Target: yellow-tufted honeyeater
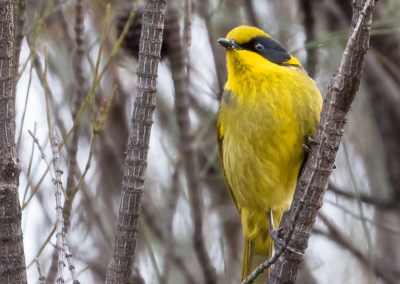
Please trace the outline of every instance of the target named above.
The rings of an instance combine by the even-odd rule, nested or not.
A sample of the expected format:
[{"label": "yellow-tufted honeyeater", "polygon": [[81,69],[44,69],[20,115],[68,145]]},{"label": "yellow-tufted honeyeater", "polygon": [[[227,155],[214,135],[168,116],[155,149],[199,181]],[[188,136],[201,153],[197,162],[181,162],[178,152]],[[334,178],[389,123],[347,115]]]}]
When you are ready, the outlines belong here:
[{"label": "yellow-tufted honeyeater", "polygon": [[[217,130],[219,150],[227,186],[234,202],[240,213],[245,240],[245,249],[243,262],[242,281],[259,264],[271,256],[273,249],[273,242],[270,237],[268,217],[272,212],[275,229],[279,226],[283,213],[288,210],[291,204],[299,173],[305,154],[303,147],[307,135],[315,135],[322,105],[322,97],[315,83],[307,74],[297,59],[291,55],[277,42],[265,32],[255,27],[239,26],[228,33],[226,37],[217,41],[226,48],[228,76],[218,115]],[[258,280],[265,282],[265,275]]]}]

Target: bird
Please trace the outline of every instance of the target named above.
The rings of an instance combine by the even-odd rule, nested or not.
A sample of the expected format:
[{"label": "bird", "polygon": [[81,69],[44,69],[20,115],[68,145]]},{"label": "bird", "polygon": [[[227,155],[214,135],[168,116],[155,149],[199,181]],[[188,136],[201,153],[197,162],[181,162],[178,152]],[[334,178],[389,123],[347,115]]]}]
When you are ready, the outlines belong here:
[{"label": "bird", "polygon": [[[259,28],[242,25],[231,30],[225,37],[218,40],[219,44],[226,49],[227,77],[217,116],[217,138],[220,157],[227,187],[233,201],[240,214],[245,243],[241,279],[242,281],[261,263],[271,257],[274,247],[269,228],[278,228],[284,212],[290,208],[300,170],[307,153],[304,148],[307,138],[315,135],[322,107],[322,96],[313,79],[308,76],[298,59],[291,54],[268,34]],[[264,283],[268,276],[268,271],[258,278],[259,283]]]}]

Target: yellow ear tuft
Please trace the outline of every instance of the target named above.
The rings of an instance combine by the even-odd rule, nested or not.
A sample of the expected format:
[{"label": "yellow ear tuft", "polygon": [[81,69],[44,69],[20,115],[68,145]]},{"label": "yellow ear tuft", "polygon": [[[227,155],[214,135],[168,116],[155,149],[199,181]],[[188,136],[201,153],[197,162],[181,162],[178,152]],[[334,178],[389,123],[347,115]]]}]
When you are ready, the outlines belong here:
[{"label": "yellow ear tuft", "polygon": [[226,38],[229,39],[234,40],[238,45],[249,42],[252,38],[259,36],[265,36],[271,38],[273,38],[272,37],[260,29],[254,27],[242,25],[233,29],[227,34]]}]

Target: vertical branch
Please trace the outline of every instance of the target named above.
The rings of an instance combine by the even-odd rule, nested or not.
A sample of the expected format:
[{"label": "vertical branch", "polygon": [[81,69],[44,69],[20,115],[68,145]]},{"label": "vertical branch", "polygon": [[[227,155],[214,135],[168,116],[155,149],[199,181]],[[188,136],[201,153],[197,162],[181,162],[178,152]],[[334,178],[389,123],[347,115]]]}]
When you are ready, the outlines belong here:
[{"label": "vertical branch", "polygon": [[193,238],[194,248],[203,272],[205,283],[217,283],[217,275],[207,251],[203,234],[203,222],[202,217],[203,211],[199,173],[198,158],[193,145],[193,136],[190,123],[189,110],[188,80],[186,79],[185,60],[185,53],[182,41],[179,32],[179,18],[176,12],[171,8],[168,17],[168,25],[172,35],[168,38],[171,49],[170,59],[171,63],[171,68],[175,91],[175,110],[179,129],[180,139],[180,151],[183,157],[183,163],[189,191],[191,206],[191,211],[194,225]]},{"label": "vertical branch", "polygon": [[[26,19],[26,0],[18,0],[18,3],[16,11],[17,20],[15,30],[16,30],[15,41],[15,45],[14,50],[15,48],[14,61],[14,73],[15,78],[19,78],[18,77],[19,61],[22,42],[24,35],[24,30]],[[16,79],[14,84],[14,92],[16,92],[16,89],[17,79]]]},{"label": "vertical branch", "polygon": [[18,198],[18,190],[20,169],[16,153],[15,132],[15,74],[13,66],[14,36],[14,1],[10,0],[0,0],[0,29],[1,33],[0,42],[0,253],[0,283],[27,283],[26,275],[25,260],[22,238],[21,219],[21,210]]},{"label": "vertical branch", "polygon": [[188,48],[191,44],[191,38],[192,18],[192,0],[185,0],[185,12],[184,25],[183,34],[184,42],[187,48],[185,49],[186,51],[186,57],[188,56],[188,52],[189,48]]},{"label": "vertical branch", "polygon": [[372,22],[372,17],[375,5],[375,0],[358,0],[353,2],[353,13],[352,26],[349,38],[337,73],[333,78],[329,86],[327,95],[325,99],[316,137],[316,142],[312,146],[312,150],[300,177],[291,208],[288,214],[289,228],[284,237],[285,243],[292,249],[283,251],[281,256],[276,262],[271,274],[271,278],[268,283],[295,283],[297,272],[303,259],[302,255],[307,247],[312,228],[318,211],[321,206],[324,193],[331,173],[342,136],[347,114],[350,108],[359,87],[364,64],[364,58],[369,46],[369,41]]},{"label": "vertical branch", "polygon": [[209,42],[214,59],[215,63],[215,67],[217,78],[216,82],[218,87],[217,94],[219,100],[221,99],[224,87],[224,84],[226,76],[226,70],[225,66],[224,57],[221,52],[223,52],[218,48],[213,25],[213,21],[211,21],[211,16],[209,10],[210,5],[209,0],[203,0],[198,2],[199,8],[199,13],[204,19],[209,38]]},{"label": "vertical branch", "polygon": [[45,284],[45,277],[42,270],[38,257],[37,258],[36,256],[35,261],[37,268],[39,276],[39,284]]},{"label": "vertical branch", "polygon": [[[303,14],[303,23],[305,31],[306,39],[305,38],[306,43],[312,42],[315,38],[315,19],[313,13],[313,0],[300,0],[300,6],[302,10]],[[314,77],[316,73],[317,57],[317,50],[314,46],[307,49],[307,59],[305,68],[307,71],[310,77]]]},{"label": "vertical branch", "polygon": [[[68,170],[68,175],[66,187],[66,202],[71,203],[72,193],[76,185],[76,181],[78,170],[77,158],[78,144],[80,132],[80,123],[77,119],[77,115],[85,96],[85,78],[83,72],[83,66],[82,66],[85,53],[84,40],[84,21],[83,0],[77,0],[75,10],[75,52],[73,60],[73,71],[75,79],[75,85],[76,91],[73,104],[72,115],[73,120],[77,121],[73,131],[71,141],[67,144]],[[70,227],[70,211],[63,210],[63,212],[65,223],[65,230],[68,231]]]},{"label": "vertical branch", "polygon": [[131,281],[133,270],[133,263],[135,258],[136,238],[138,227],[141,201],[144,188],[144,179],[147,166],[147,160],[151,127],[153,122],[152,117],[155,106],[155,96],[157,84],[157,73],[163,34],[166,0],[147,0],[143,17],[142,28],[139,51],[139,64],[137,72],[137,95],[135,99],[128,141],[125,163],[124,174],[117,229],[114,247],[114,253],[107,270],[106,283],[127,283]]},{"label": "vertical branch", "polygon": [[56,281],[57,284],[61,284],[64,283],[64,277],[63,272],[65,264],[64,261],[65,256],[64,249],[64,224],[62,212],[62,185],[61,176],[63,172],[61,169],[60,153],[59,152],[58,143],[52,133],[50,131],[50,139],[53,156],[53,163],[55,174],[54,183],[56,187],[56,191],[55,195],[56,199],[56,213],[57,217],[56,226],[56,245],[58,256],[58,264],[57,271],[58,273]]},{"label": "vertical branch", "polygon": [[250,24],[250,25],[258,27],[260,27],[260,24],[257,18],[257,16],[255,12],[253,4],[253,0],[244,0],[243,3],[248,20]]},{"label": "vertical branch", "polygon": [[64,238],[63,242],[65,255],[68,265],[68,267],[70,271],[71,277],[73,281],[73,284],[80,284],[80,282],[77,277],[76,270],[75,272],[75,267],[73,263],[72,255],[69,248],[69,245],[66,239]]},{"label": "vertical branch", "polygon": [[169,196],[168,195],[167,210],[168,216],[167,221],[165,239],[164,241],[165,245],[165,249],[163,271],[159,283],[162,284],[167,284],[171,265],[171,259],[173,258],[175,245],[175,241],[173,237],[173,219],[176,209],[177,203],[179,196],[179,177],[180,161],[178,160],[175,170],[173,174],[172,179]]}]

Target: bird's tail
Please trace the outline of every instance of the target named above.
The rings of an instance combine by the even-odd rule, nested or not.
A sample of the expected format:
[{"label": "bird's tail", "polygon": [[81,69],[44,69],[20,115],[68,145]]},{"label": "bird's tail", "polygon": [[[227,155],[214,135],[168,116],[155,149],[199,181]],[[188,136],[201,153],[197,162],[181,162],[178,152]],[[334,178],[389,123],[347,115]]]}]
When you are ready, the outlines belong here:
[{"label": "bird's tail", "polygon": [[[266,216],[263,224],[258,223],[258,233],[256,237],[251,240],[246,237],[245,240],[245,244],[242,271],[241,282],[250,274],[261,264],[267,260],[272,257],[274,250],[274,243],[270,236],[269,229],[269,224]],[[261,283],[265,283],[269,276],[271,268],[270,266],[268,270],[267,268],[261,275],[259,275],[253,283],[256,284]],[[278,228],[283,212],[278,211],[274,211],[274,225],[276,229]]]},{"label": "bird's tail", "polygon": [[[243,261],[242,274],[241,281],[245,280],[247,276],[251,273],[261,264],[271,257],[273,252],[273,240],[270,241],[270,247],[266,254],[262,254],[256,253],[254,243],[246,239],[245,242],[245,247]],[[270,268],[266,269],[261,275],[259,275],[253,283],[255,284],[260,283],[265,283],[269,276]]]}]

